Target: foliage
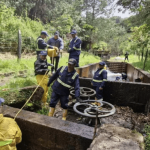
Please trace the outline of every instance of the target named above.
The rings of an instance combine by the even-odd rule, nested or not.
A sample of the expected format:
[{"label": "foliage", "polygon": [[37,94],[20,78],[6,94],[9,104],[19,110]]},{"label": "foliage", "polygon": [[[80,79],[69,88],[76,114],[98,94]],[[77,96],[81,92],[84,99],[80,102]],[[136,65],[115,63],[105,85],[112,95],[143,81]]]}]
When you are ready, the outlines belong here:
[{"label": "foliage", "polygon": [[39,114],[48,115],[49,109],[50,108],[42,108],[41,110],[35,111]]},{"label": "foliage", "polygon": [[130,40],[130,44],[129,48],[131,49],[133,53],[136,52],[137,52],[138,55],[141,56],[141,60],[142,62],[145,55],[145,57],[143,67],[144,70],[145,68],[145,67],[147,60],[149,52],[150,46],[150,32],[149,34],[150,27],[147,25],[145,24],[139,27],[135,27],[132,29],[133,31],[132,35],[129,40]]},{"label": "foliage", "polygon": [[[22,39],[23,47],[26,48],[27,48],[29,43],[29,45],[33,44],[33,47],[31,48],[35,49],[35,44],[36,39],[40,34],[41,31],[45,29],[42,22],[40,21],[31,20],[31,19],[27,17],[17,16],[14,13],[15,10],[12,8],[8,8],[6,5],[0,4],[0,24],[1,26],[0,31],[0,35],[1,41],[3,41],[4,42],[0,44],[0,47],[7,43],[11,40],[13,44],[14,43],[17,44],[18,34],[18,30],[21,30]],[[12,47],[15,46],[11,44],[8,46]],[[6,47],[8,47],[7,45]],[[17,46],[16,47],[17,49]],[[16,49],[15,50],[16,52]]]},{"label": "foliage", "polygon": [[60,32],[60,35],[64,35],[70,32],[71,28],[73,24],[73,21],[71,17],[70,16],[70,15],[65,14],[61,16],[56,19],[55,21],[51,21],[51,23],[55,28],[57,30]]},{"label": "foliage", "polygon": [[2,21],[0,23],[4,27],[0,30],[0,34],[2,31],[3,39],[7,39],[7,37],[3,35],[4,30],[10,38],[14,34],[17,43],[17,33],[19,28],[22,33],[23,39],[22,44],[23,42],[23,50],[30,51],[30,49],[35,50],[36,48],[36,39],[39,35],[42,30],[46,30],[52,35],[57,29],[64,38],[65,48],[66,48],[68,43],[68,39],[66,38],[65,34],[70,32],[71,29],[76,29],[78,32],[78,36],[84,41],[91,43],[86,46],[86,49],[92,49],[91,44],[94,43],[98,44],[100,40],[108,43],[110,42],[109,47],[111,47],[113,42],[114,37],[120,35],[120,33],[124,34],[124,29],[118,24],[116,24],[116,20],[112,18],[108,19],[101,16],[102,15],[107,16],[109,11],[108,12],[107,6],[113,1],[109,0],[93,0],[95,1],[87,0],[62,0],[54,1],[50,0],[40,1],[31,0],[24,1],[26,0],[12,1],[8,0],[5,4],[1,4],[0,10],[2,17],[8,19],[1,19]]},{"label": "foliage", "polygon": [[103,50],[107,50],[107,43],[106,43],[102,41],[98,42],[100,43],[94,43],[92,46],[93,49]]},{"label": "foliage", "polygon": [[150,126],[149,125],[145,125],[145,126],[144,130],[146,134],[145,143],[145,150],[149,150],[150,148]]}]

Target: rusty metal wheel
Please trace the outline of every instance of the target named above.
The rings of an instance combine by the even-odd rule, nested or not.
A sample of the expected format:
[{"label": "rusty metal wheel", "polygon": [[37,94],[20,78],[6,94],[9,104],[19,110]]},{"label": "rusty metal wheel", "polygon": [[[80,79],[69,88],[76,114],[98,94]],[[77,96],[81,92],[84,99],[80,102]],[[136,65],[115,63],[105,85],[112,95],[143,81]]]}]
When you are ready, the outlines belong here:
[{"label": "rusty metal wheel", "polygon": [[[95,90],[94,90],[90,88],[84,87],[80,87],[80,97],[88,98],[89,97],[95,96],[96,93]],[[75,90],[73,89],[71,89],[70,94],[74,96],[75,94]]]},{"label": "rusty metal wheel", "polygon": [[[73,108],[75,112],[83,116],[92,118],[96,118],[96,112],[98,112],[98,118],[106,117],[114,114],[116,111],[115,107],[111,104],[107,102],[100,100],[84,100],[84,102],[82,103],[79,102],[74,105]],[[79,107],[85,107],[85,108],[82,112],[81,109],[79,111]],[[98,103],[98,105],[94,105],[93,103]]]}]

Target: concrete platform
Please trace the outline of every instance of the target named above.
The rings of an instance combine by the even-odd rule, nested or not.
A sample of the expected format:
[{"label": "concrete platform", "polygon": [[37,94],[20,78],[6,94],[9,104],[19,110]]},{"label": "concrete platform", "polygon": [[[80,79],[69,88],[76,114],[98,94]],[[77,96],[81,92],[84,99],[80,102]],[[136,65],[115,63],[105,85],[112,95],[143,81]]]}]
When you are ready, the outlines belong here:
[{"label": "concrete platform", "polygon": [[[17,146],[19,150],[86,150],[90,145],[92,141],[94,129],[91,127],[67,121],[58,120],[57,118],[50,117],[27,111],[23,110],[21,112],[16,119],[17,122],[22,132],[23,138],[22,142]],[[7,106],[4,106],[3,112],[4,116],[14,118],[15,114],[20,110],[18,109]]]}]

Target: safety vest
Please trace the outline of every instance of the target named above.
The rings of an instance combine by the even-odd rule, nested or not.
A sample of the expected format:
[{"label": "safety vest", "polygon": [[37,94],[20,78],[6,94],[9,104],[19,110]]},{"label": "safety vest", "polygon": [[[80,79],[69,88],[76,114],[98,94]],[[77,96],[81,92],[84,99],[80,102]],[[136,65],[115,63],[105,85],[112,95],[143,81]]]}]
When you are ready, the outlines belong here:
[{"label": "safety vest", "polygon": [[[81,50],[81,43],[79,48],[73,47],[75,50]],[[80,38],[78,38],[73,42],[76,43],[76,41]],[[70,47],[69,50],[71,49]]]},{"label": "safety vest", "polygon": [[[65,83],[58,78],[57,80],[60,84],[64,86],[65,87],[69,88],[73,87]],[[75,78],[78,74],[76,71],[72,77],[73,81]],[[66,67],[67,66],[63,66],[61,70],[59,71],[62,73]]]},{"label": "safety vest", "polygon": [[[99,82],[108,81],[105,79],[101,80],[97,80],[93,79],[94,82]],[[106,69],[102,69],[99,73],[100,75],[103,71],[104,70]]]},{"label": "safety vest", "polygon": [[0,147],[11,144],[13,140],[12,139],[8,139],[5,141],[0,141]]},{"label": "safety vest", "polygon": [[38,38],[37,41],[37,47],[36,51],[47,51],[47,49],[49,46],[47,43],[47,47],[44,49],[39,49],[38,46],[38,42],[39,40],[43,40],[44,41],[42,38]]}]

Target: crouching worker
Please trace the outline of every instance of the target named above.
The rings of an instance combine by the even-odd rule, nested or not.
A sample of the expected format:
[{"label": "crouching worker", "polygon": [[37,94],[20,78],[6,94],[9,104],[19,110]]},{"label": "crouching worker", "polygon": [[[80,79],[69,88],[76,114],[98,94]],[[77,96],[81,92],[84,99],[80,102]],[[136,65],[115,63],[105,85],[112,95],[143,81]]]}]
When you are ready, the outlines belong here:
[{"label": "crouching worker", "polygon": [[34,64],[35,74],[37,81],[38,85],[39,85],[44,89],[44,93],[42,97],[42,106],[46,106],[47,102],[48,90],[47,84],[48,80],[48,73],[49,71],[48,66],[54,66],[51,64],[47,63],[47,58],[46,60],[47,54],[47,52],[45,51],[41,51],[39,55],[39,57],[35,62]]},{"label": "crouching worker", "polygon": [[21,142],[22,138],[22,134],[20,129],[16,122],[15,123],[14,119],[6,117],[3,117],[2,103],[4,102],[4,99],[0,98],[0,150],[17,150],[16,145],[17,144]]},{"label": "crouching worker", "polygon": [[67,111],[69,98],[70,90],[68,90],[72,87],[74,87],[75,91],[75,95],[77,103],[80,99],[80,89],[79,80],[79,76],[75,69],[76,61],[76,60],[72,58],[73,59],[69,59],[68,66],[64,66],[59,68],[53,75],[50,79],[48,83],[48,87],[54,80],[56,80],[53,85],[52,87],[53,91],[51,97],[49,113],[49,116],[52,117],[54,113],[56,104],[60,99],[61,105],[61,106],[63,109],[62,120],[66,120],[67,115]]},{"label": "crouching worker", "polygon": [[[107,80],[107,72],[104,68],[105,64],[105,62],[100,62],[99,64],[99,68],[98,69],[94,74],[94,76],[91,84],[92,84],[93,87],[96,92],[96,98],[94,99],[99,100],[101,100],[99,99],[103,100],[103,88],[105,87],[105,83]],[[94,104],[98,104],[100,103],[96,103]]]}]

